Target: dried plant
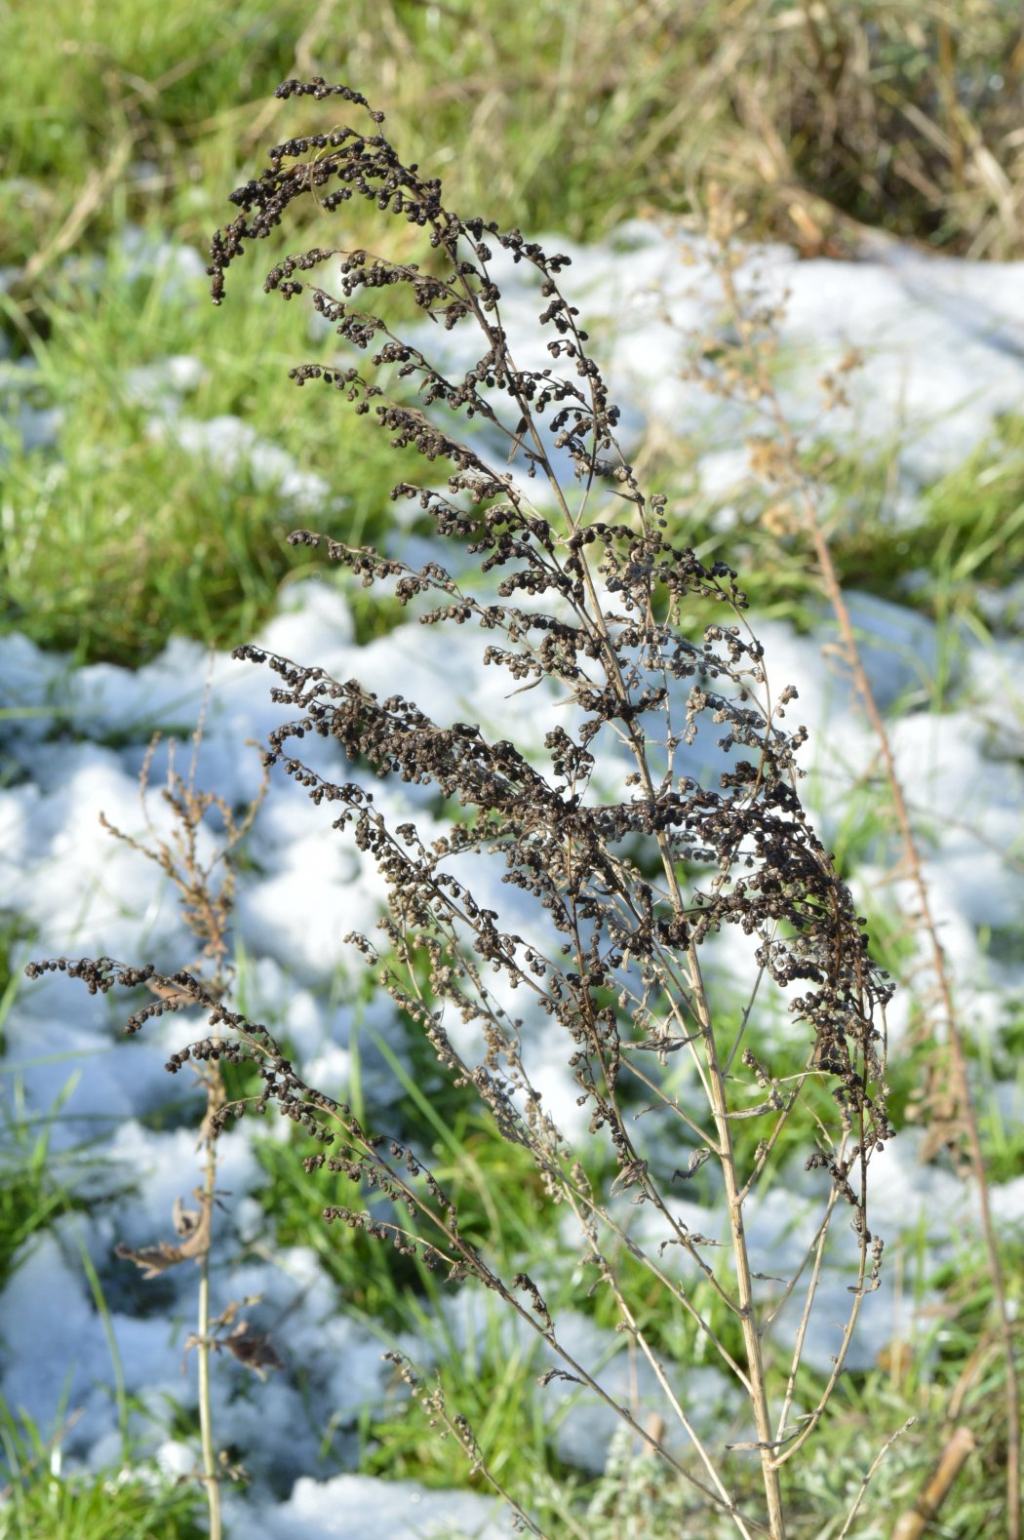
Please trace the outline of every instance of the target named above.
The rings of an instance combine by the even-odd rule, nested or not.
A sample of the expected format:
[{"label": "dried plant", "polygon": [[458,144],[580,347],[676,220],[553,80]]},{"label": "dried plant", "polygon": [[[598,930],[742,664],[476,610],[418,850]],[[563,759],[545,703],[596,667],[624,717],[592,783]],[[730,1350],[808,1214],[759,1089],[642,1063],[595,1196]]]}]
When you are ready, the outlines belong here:
[{"label": "dried plant", "polygon": [[[306,1168],[347,1177],[367,1201],[325,1208],[325,1218],[371,1235],[447,1274],[489,1288],[545,1340],[563,1377],[593,1390],[689,1489],[694,1510],[746,1536],[787,1534],[783,1471],[813,1435],[835,1393],[865,1294],[877,1285],[883,1244],[868,1222],[868,1164],[892,1132],[885,1109],[883,1010],[892,986],[871,960],[863,924],[800,799],[798,754],[807,732],[784,725],[794,689],[773,694],[736,573],[722,563],[707,567],[670,537],[665,497],[644,487],[615,438],[619,415],[559,277],[568,263],[520,234],[449,210],[439,182],[402,161],[362,96],[346,87],[288,80],[277,93],[367,108],[370,132],[339,126],[277,145],[264,172],[231,195],[240,213],[212,242],[213,299],[224,298],[226,274],[250,242],[274,235],[295,204],[330,212],[359,197],[425,237],[424,263],[318,246],[274,264],[265,287],[288,300],[305,292],[347,348],[346,360],[298,365],[292,378],[329,386],[392,441],[447,471],[446,488],[399,482],[392,496],[416,500],[437,535],[477,562],[475,579],[330,539],[326,555],[368,585],[383,583],[428,626],[479,627],[484,661],[566,709],[539,756],[470,722],[439,722],[397,693],[383,700],[359,683],[249,644],[235,654],[274,671],[273,698],[295,712],[270,738],[264,761],[291,776],[376,866],[389,894],[378,940],[349,936],[456,1085],[474,1087],[501,1136],[531,1153],[549,1197],[577,1219],[585,1258],[664,1393],[664,1423],[641,1423],[569,1349],[538,1285],[525,1271],[506,1279],[463,1233],[455,1202],[409,1143],[364,1126],[348,1105],[309,1085],[266,1027],[233,1010],[193,969],[166,977],[107,958],[39,961],[30,971],[64,970],[98,991],[149,984],[165,992],[129,1017],[129,1032],[183,1003],[206,1007],[211,1032],[171,1058],[168,1069],[248,1061],[262,1076],[262,1093],[215,1110],[214,1124],[273,1104],[317,1145]],[[745,1442],[719,1450],[695,1427],[685,1385],[652,1342],[613,1256],[623,1244],[744,1395],[751,1431]],[[807,1164],[820,1206],[803,1258],[785,1280],[766,1275],[748,1240],[746,1218],[754,1193],[779,1174],[779,1152],[807,1103]],[[837,1217],[845,1213],[855,1236],[847,1316],[832,1364],[808,1408],[795,1388]],[[535,270],[549,365],[521,367],[504,324],[492,250]],[[537,1027],[561,1040],[595,1139],[576,1149],[545,1108],[529,1067]],[[426,323],[400,337],[374,295],[382,289],[409,296],[426,322],[475,332],[480,356],[458,374],[431,359]],[[433,788],[455,812],[439,837],[388,815],[371,790],[374,776]],[[527,941],[462,876],[469,858],[531,901],[539,923]],[[699,1169],[720,1200],[722,1237],[697,1233],[673,1210],[680,1186]],[[742,1009],[716,999],[707,966],[710,956],[745,958],[754,980]],[[350,769],[334,781],[301,757],[310,737],[340,745]],[[467,1423],[433,1398],[429,1405],[500,1491]],[[773,1032],[782,1002],[802,1035],[797,1068]],[[649,1240],[631,1235],[622,1197],[647,1209]],[[662,1429],[674,1425],[689,1437],[695,1457],[676,1458]],[[760,1462],[761,1499],[742,1480],[751,1454]],[[503,1492],[527,1530],[544,1533],[512,1493]],[[597,1135],[614,1157],[614,1175],[601,1179]],[[723,769],[706,771],[709,731]],[[799,1301],[787,1342],[780,1312]],[[291,541],[315,548],[322,537],[302,529]],[[310,274],[334,269],[336,293]],[[472,1028],[483,1045],[479,1057],[464,1048]],[[660,1115],[638,1123],[637,1104]]]},{"label": "dried plant", "polygon": [[[268,787],[266,773],[255,797],[240,818],[221,795],[197,788],[197,767],[204,726],[204,712],[195,731],[188,774],[182,775],[175,766],[174,743],[169,744],[166,782],[160,794],[172,820],[169,834],[158,830],[148,812],[146,794],[160,735],[152,738],[140,775],[140,792],[149,838],[145,841],[116,827],[102,813],[99,820],[113,836],[159,866],[177,892],[182,917],[201,948],[188,974],[200,982],[209,998],[222,999],[231,987],[234,970],[230,960],[230,927],[236,884],[233,856],[252,825]],[[217,1140],[227,1095],[217,1059],[194,1065],[206,1102],[197,1145],[203,1152],[203,1182],[193,1192],[198,1207],[188,1210],[180,1198],[174,1203],[173,1224],[178,1239],[135,1249],[119,1243],[115,1254],[140,1268],[144,1279],[155,1279],[172,1267],[191,1260],[198,1265],[197,1330],[186,1341],[186,1351],[196,1350],[198,1369],[198,1400],[202,1462],[201,1479],[206,1494],[211,1540],[221,1540],[221,1482],[228,1469],[217,1456],[210,1393],[210,1355],[224,1349],[263,1378],[266,1369],[280,1367],[280,1360],[266,1335],[254,1331],[234,1301],[214,1320],[210,1313],[210,1259],[217,1202]],[[194,1007],[192,995],[168,980],[151,977],[146,982],[159,1004],[153,1013]],[[219,825],[210,854],[203,856],[201,832],[210,828],[210,814]]]},{"label": "dried plant", "polygon": [[[754,290],[744,293],[735,278],[743,258],[735,239],[744,217],[720,187],[711,187],[708,208],[709,255],[720,282],[731,339],[715,338],[714,347],[702,346],[690,372],[708,391],[755,406],[761,430],[748,441],[751,462],[771,490],[773,500],[762,521],[773,535],[800,535],[813,556],[822,591],[835,617],[840,656],[877,744],[882,776],[891,803],[898,840],[899,868],[908,886],[907,919],[919,943],[910,969],[899,981],[913,989],[919,1016],[918,1033],[929,1045],[928,1075],[918,1105],[909,1109],[928,1125],[921,1158],[929,1159],[945,1148],[960,1159],[975,1189],[981,1233],[1005,1368],[1005,1421],[1006,1519],[1008,1540],[1019,1540],[1021,1529],[1021,1400],[1013,1317],[993,1213],[979,1115],[969,1073],[968,1029],[957,1001],[954,978],[942,944],[934,904],[889,731],[875,695],[834,557],[819,486],[807,468],[807,447],[789,419],[775,384],[772,363],[777,348],[779,311]],[[862,360],[853,352],[820,381],[827,406],[849,406],[844,379]]]}]

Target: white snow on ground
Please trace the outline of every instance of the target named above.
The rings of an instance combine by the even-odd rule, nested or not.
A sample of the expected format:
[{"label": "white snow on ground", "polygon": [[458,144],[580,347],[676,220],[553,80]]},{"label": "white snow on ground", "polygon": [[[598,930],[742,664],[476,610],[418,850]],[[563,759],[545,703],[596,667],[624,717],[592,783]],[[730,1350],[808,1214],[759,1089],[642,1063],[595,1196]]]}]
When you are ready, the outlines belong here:
[{"label": "white snow on ground", "polygon": [[[822,420],[820,378],[854,348],[864,364],[845,379],[852,409],[829,417],[828,435],[861,451],[896,452],[901,490],[894,503],[912,517],[915,488],[953,468],[986,436],[998,414],[1018,410],[1024,395],[1024,263],[973,262],[924,253],[881,237],[856,260],[799,260],[795,252],[779,245],[751,246],[737,284],[786,306],[779,329],[781,396],[792,423],[811,430]],[[646,423],[658,422],[667,434],[692,437],[701,445],[700,478],[709,495],[738,490],[752,478],[741,446],[746,433],[758,429],[757,413],[712,398],[682,375],[694,334],[711,335],[725,324],[721,289],[702,239],[640,220],[628,223],[605,245],[584,248],[557,235],[545,240],[546,249],[571,255],[563,286],[583,312],[622,415],[621,437],[628,446]],[[205,421],[183,415],[180,402],[205,376],[202,361],[179,355],[129,372],[127,394],[152,409],[149,431],[158,436],[172,434],[185,452],[202,456],[224,474],[248,464],[258,485],[274,485],[297,509],[322,507],[328,490],[320,477],[301,470],[283,448],[260,439],[240,418],[225,415]],[[550,362],[535,318],[543,306],[537,273],[498,250],[489,268],[503,290],[502,316],[522,366],[544,367]],[[203,294],[206,264],[197,251],[132,229],[125,238],[121,277],[153,276],[174,293]],[[0,400],[8,394],[13,424],[33,445],[53,442],[61,417],[44,405],[19,403],[39,372],[20,364],[0,364]],[[475,357],[476,341],[465,327],[443,335],[430,327],[431,354],[465,365]],[[70,261],[68,275],[90,282],[91,268]],[[313,332],[323,335],[321,318],[310,316]]]},{"label": "white snow on ground", "polygon": [[330,488],[325,479],[312,472],[301,470],[289,452],[260,438],[253,428],[233,415],[226,414],[210,419],[196,419],[185,416],[156,415],[150,420],[149,433],[155,439],[173,438],[184,452],[207,460],[215,474],[227,478],[246,467],[258,488],[274,487],[281,498],[299,513],[321,512],[331,504]]},{"label": "white snow on ground", "polygon": [[[98,1467],[119,1457],[118,1378],[143,1409],[128,1414],[133,1434],[169,1471],[189,1470],[193,1455],[170,1435],[172,1406],[195,1407],[194,1364],[183,1360],[196,1292],[191,1263],[148,1285],[111,1251],[171,1237],[171,1206],[198,1182],[195,1089],[163,1071],[166,1055],[194,1034],[196,1018],[171,1017],[122,1042],[123,1003],[96,998],[62,975],[21,985],[4,1024],[9,1117],[47,1119],[60,1177],[89,1209],[63,1217],[27,1245],[0,1301],[0,1394],[50,1431],[66,1405],[82,1409],[65,1451]],[[0,788],[0,879],[5,895],[37,932],[21,956],[100,954],[176,967],[192,954],[172,892],[159,870],[101,830],[100,811],[131,835],[168,826],[160,794],[166,749],[157,754],[144,807],[136,781],[152,729],[186,740],[207,698],[197,781],[242,804],[259,786],[258,743],[281,719],[267,672],[175,639],[155,662],[134,673],[105,664],[77,670],[18,636],[0,637],[0,700],[11,772]],[[229,1241],[214,1257],[216,1299],[262,1295],[252,1320],[273,1334],[286,1365],[263,1385],[221,1359],[214,1370],[217,1438],[235,1443],[258,1480],[248,1498],[231,1502],[237,1530],[284,1540],[447,1534],[456,1526],[482,1540],[510,1534],[509,1520],[487,1499],[350,1475],[359,1413],[396,1395],[378,1338],[343,1306],[313,1250],[270,1246],[254,1139],[281,1136],[279,1126],[242,1122],[220,1144]],[[983,436],[995,413],[1024,400],[1024,292],[1021,267],[947,262],[888,248],[865,263],[800,263],[779,247],[761,254],[765,282],[790,290],[785,387],[791,408],[807,416],[819,372],[848,343],[866,350],[851,430],[861,442],[898,437],[908,486],[954,464]],[[966,1016],[982,1037],[993,1034],[1008,994],[1024,990],[1022,958],[986,955],[986,931],[1020,927],[1024,879],[1005,854],[1019,848],[1024,717],[1020,642],[961,643],[955,710],[927,710],[941,655],[936,631],[923,617],[865,594],[849,596],[873,683],[893,719],[893,748],[926,843],[928,876]],[[362,963],[339,940],[351,928],[370,930],[383,893],[375,869],[283,775],[277,775],[251,837],[236,918],[248,1012],[288,1037],[311,1079],[336,1093],[358,1057],[368,1107],[380,1113],[397,1094],[384,1049],[402,1053],[404,1037],[389,1001],[359,1002]],[[703,465],[705,486],[721,491],[748,473],[727,447],[747,425],[678,378],[680,344],[658,315],[665,298],[676,326],[706,325],[717,312],[706,271],[680,262],[679,247],[646,226],[632,226],[608,249],[577,250],[565,285],[603,328],[614,381],[634,431],[652,414],[683,434],[696,424],[712,445]],[[554,721],[569,721],[539,689],[510,698],[507,676],[481,665],[482,638],[467,627],[444,632],[410,623],[358,649],[345,596],[326,581],[286,586],[263,643],[293,658],[410,698],[443,721],[469,718],[535,749]],[[789,720],[812,729],[805,756],[816,820],[831,840],[850,818],[849,787],[878,768],[849,683],[821,648],[832,632],[825,617],[816,636],[802,638],[777,620],[758,626],[774,683],[799,686]],[[195,360],[171,359],[134,374],[129,385],[163,431],[226,475],[246,462],[298,508],[322,491],[237,419],[190,420],[179,403],[200,377]],[[903,1136],[874,1165],[875,1215],[881,1232],[919,1231],[931,1257],[948,1254],[973,1223],[969,1198],[951,1175],[916,1163],[914,1137]],[[819,1186],[798,1170],[750,1213],[755,1263],[774,1273],[806,1244]],[[600,1470],[614,1422],[599,1399],[556,1380],[543,1392],[563,1459]],[[585,1137],[561,1043],[525,1013],[523,1055],[548,1108],[575,1138]],[[649,1366],[630,1364],[620,1341],[569,1314],[565,1341],[589,1366],[617,1348],[599,1377],[613,1393],[636,1395],[639,1413],[655,1404]],[[928,1304],[889,1274],[865,1305],[853,1363],[866,1367],[893,1338],[921,1328],[906,1301]],[[826,1365],[849,1297],[839,1276],[827,1279],[807,1345],[812,1362]],[[713,1370],[672,1369],[697,1427],[707,1426],[730,1392]],[[525,936],[537,919],[481,860],[474,864],[494,907]],[[861,862],[856,888],[868,903],[892,866],[893,848],[880,829]],[[516,268],[506,291],[505,326],[530,336],[538,300]],[[465,1350],[484,1339],[466,1290],[445,1304],[447,1323]],[[373,783],[379,805],[424,817],[421,790]],[[1024,1222],[1024,1178],[994,1191],[1000,1223]],[[681,1201],[677,1211],[693,1229],[715,1234],[716,1215]],[[406,1348],[424,1364],[441,1348],[427,1330]],[[732,938],[715,960],[738,976],[747,966]],[[97,1312],[84,1261],[99,1274],[109,1313]],[[898,996],[888,1024],[897,1043],[907,1006]],[[699,738],[693,757],[713,770],[717,752]],[[646,1239],[650,1212],[622,1207]],[[309,753],[340,770],[330,745],[315,743]],[[1008,1116],[1020,1100],[1010,1084],[999,1089]],[[617,779],[614,755],[600,765],[600,779]],[[175,763],[186,768],[191,747],[179,740]],[[176,282],[196,278],[179,262]]]},{"label": "white snow on ground", "polygon": [[[503,1540],[513,1534],[511,1514],[493,1500],[458,1491],[432,1491],[408,1481],[384,1482],[364,1476],[342,1475],[319,1484],[305,1477],[297,1481],[290,1498],[266,1514],[260,1532],[268,1540],[308,1540],[314,1535],[325,1540],[363,1540],[369,1534],[395,1540]],[[235,1515],[240,1529],[252,1521],[242,1504],[232,1505],[226,1510],[229,1523]]]},{"label": "white snow on ground", "polygon": [[[956,466],[986,436],[998,414],[1019,410],[1024,394],[1024,263],[980,263],[920,253],[895,241],[881,240],[857,261],[800,261],[795,252],[778,245],[749,247],[737,286],[786,307],[779,326],[780,394],[793,425],[810,429],[822,422],[821,376],[855,348],[864,361],[846,380],[852,410],[830,416],[826,428],[835,441],[865,451],[897,451],[906,511],[913,510],[912,489]],[[751,474],[738,447],[759,422],[755,411],[723,403],[681,376],[695,335],[710,336],[726,324],[721,285],[709,262],[706,242],[635,220],[605,246],[586,248],[554,236],[543,241],[548,252],[566,252],[573,263],[562,275],[562,287],[580,308],[623,415],[621,437],[628,446],[646,422],[659,424],[672,437],[694,437],[703,445],[702,478],[706,491],[720,494],[748,481]],[[511,336],[528,339],[516,347],[521,367],[543,367],[549,362],[535,318],[542,307],[539,275],[499,250],[489,266],[503,294],[502,319]],[[476,345],[468,330],[457,328],[439,339],[453,363],[468,364]],[[438,353],[437,328],[430,329],[431,352]]]}]

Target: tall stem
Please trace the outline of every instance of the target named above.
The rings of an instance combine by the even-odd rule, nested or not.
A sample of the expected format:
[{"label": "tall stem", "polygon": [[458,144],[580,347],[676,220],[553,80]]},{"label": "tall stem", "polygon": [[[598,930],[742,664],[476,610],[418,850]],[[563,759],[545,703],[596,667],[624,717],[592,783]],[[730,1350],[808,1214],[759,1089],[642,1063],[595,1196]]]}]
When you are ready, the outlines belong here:
[{"label": "tall stem", "polygon": [[[1021,1540],[1021,1462],[1022,1416],[1020,1382],[1016,1362],[1016,1346],[1000,1251],[991,1209],[988,1177],[977,1112],[970,1083],[965,1042],[955,1002],[954,986],[940,938],[918,845],[887,727],[872,690],[826,532],[821,525],[816,502],[800,468],[799,447],[762,358],[754,355],[760,399],[778,435],[786,461],[791,468],[802,519],[818,564],[822,585],[835,617],[844,655],[867,718],[879,746],[890,791],[905,862],[917,898],[919,923],[930,954],[949,1045],[957,1100],[966,1138],[968,1157],[977,1192],[982,1234],[1006,1367],[1005,1408],[1007,1435],[1007,1540]],[[736,319],[742,319],[745,310],[728,262],[719,267],[724,293]]]},{"label": "tall stem", "polygon": [[[200,1275],[198,1295],[197,1347],[198,1361],[198,1404],[202,1452],[203,1480],[207,1496],[210,1540],[222,1540],[221,1497],[213,1432],[210,1390],[210,1288],[209,1268],[210,1250],[209,1243],[199,1258]],[[209,1228],[207,1234],[211,1236],[216,1177],[216,1151],[215,1140],[208,1126],[214,1108],[223,1097],[219,1074],[213,1069],[217,1081],[207,1086],[208,1106],[204,1126],[206,1158],[204,1172],[203,1202]]]},{"label": "tall stem", "polygon": [[737,1179],[733,1144],[723,1074],[718,1055],[695,948],[691,944],[688,960],[693,996],[698,1012],[705,1045],[710,1093],[718,1140],[720,1162],[726,1194],[739,1312],[746,1356],[750,1403],[754,1415],[772,1540],[785,1540],[786,1530],[779,1474],[773,1451],[774,1438],[767,1396],[760,1334],[755,1313],[750,1266],[743,1219],[743,1196]]},{"label": "tall stem", "polygon": [[991,1209],[988,1176],[972,1089],[969,1080],[966,1049],[955,1002],[951,977],[939,936],[917,843],[887,729],[872,691],[826,536],[819,523],[813,501],[805,493],[805,521],[821,571],[824,586],[835,615],[843,647],[866,714],[879,743],[906,863],[916,894],[921,927],[929,949],[945,1023],[960,1114],[966,1136],[968,1154],[977,1194],[983,1239],[1006,1365],[1005,1399],[1007,1434],[1006,1471],[1007,1485],[1007,1540],[1021,1540],[1020,1480],[1021,1402],[1014,1336],[999,1245]]}]

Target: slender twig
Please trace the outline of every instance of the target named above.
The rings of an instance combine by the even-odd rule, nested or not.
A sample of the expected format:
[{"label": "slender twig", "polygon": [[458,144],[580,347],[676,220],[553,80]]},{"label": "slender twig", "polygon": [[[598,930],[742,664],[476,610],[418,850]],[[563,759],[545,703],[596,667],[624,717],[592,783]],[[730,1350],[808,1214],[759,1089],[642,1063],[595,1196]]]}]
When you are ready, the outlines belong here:
[{"label": "slender twig", "polygon": [[1006,1373],[1005,1393],[1007,1436],[1006,1467],[1007,1517],[1007,1540],[1021,1540],[1021,1400],[1014,1337],[1000,1249],[991,1208],[988,1175],[974,1095],[970,1083],[965,1042],[954,999],[953,986],[933,910],[920,855],[886,726],[874,697],[828,543],[809,493],[805,505],[806,524],[835,616],[849,664],[867,716],[879,742],[903,848],[904,859],[916,894],[921,928],[928,942],[950,1049],[959,1111],[962,1120],[979,1208],[982,1234],[1004,1350]]},{"label": "slender twig", "polygon": [[206,1115],[204,1119],[202,1139],[205,1151],[203,1197],[205,1210],[209,1217],[208,1242],[199,1259],[196,1354],[197,1360],[198,1401],[204,1484],[208,1507],[210,1540],[221,1540],[222,1532],[220,1479],[214,1439],[210,1379],[211,1344],[210,1329],[210,1260],[217,1167],[215,1116],[225,1100],[219,1067],[213,1065],[208,1070]]},{"label": "slender twig", "polygon": [[[167,1008],[185,1007],[197,1003],[212,1004],[226,994],[234,971],[228,962],[230,921],[235,891],[234,851],[252,826],[268,784],[266,774],[253,801],[240,817],[219,795],[200,791],[197,786],[198,763],[209,700],[208,682],[194,734],[188,772],[183,775],[175,768],[174,743],[169,743],[167,779],[161,794],[175,821],[170,835],[159,832],[145,802],[153,761],[160,742],[159,733],[152,738],[140,771],[139,788],[150,843],[124,832],[100,813],[100,821],[110,834],[159,866],[177,890],[184,921],[201,947],[193,985],[153,975],[146,980],[150,993]],[[212,1332],[210,1267],[217,1180],[217,1142],[227,1095],[215,1047],[223,1040],[216,1034],[211,1040],[215,1051],[198,1072],[207,1100],[197,1143],[204,1153],[202,1188],[197,1190],[201,1212],[185,1244],[176,1248],[165,1245],[134,1254],[122,1247],[120,1253],[149,1268],[145,1276],[154,1276],[164,1267],[189,1256],[198,1263],[197,1330],[190,1342],[197,1354],[197,1391],[203,1482],[207,1502],[210,1540],[222,1540],[221,1469],[217,1458],[211,1395],[211,1357],[217,1345]],[[212,809],[222,817],[223,833],[212,854],[203,859],[200,838],[205,818]]]},{"label": "slender twig", "polygon": [[842,1528],[836,1536],[836,1540],[844,1540],[850,1533],[854,1521],[859,1511],[869,1486],[892,1446],[915,1424],[916,1418],[911,1416],[898,1428],[891,1433],[878,1452],[864,1476]]},{"label": "slender twig", "polygon": [[[741,1325],[751,1389],[751,1403],[754,1416],[771,1531],[773,1540],[784,1540],[786,1530],[780,1481],[773,1452],[774,1437],[768,1403],[760,1330],[756,1320],[751,1273],[743,1216],[743,1204],[736,1169],[732,1130],[728,1115],[724,1077],[718,1058],[711,1022],[708,1015],[705,1022],[707,1061],[712,1092],[712,1107],[722,1154],[721,1160],[737,1284]],[[705,996],[695,949],[690,949],[691,985],[700,1010],[705,1011]]]}]

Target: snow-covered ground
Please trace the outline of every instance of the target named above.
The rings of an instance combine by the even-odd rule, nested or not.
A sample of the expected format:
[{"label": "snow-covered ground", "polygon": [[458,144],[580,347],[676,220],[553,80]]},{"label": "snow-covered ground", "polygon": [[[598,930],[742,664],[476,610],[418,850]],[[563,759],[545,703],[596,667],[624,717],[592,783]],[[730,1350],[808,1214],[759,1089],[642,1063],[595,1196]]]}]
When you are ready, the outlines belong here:
[{"label": "snow-covered ground", "polygon": [[[195,1406],[194,1369],[182,1359],[193,1310],[194,1270],[178,1267],[151,1289],[111,1256],[118,1241],[139,1247],[169,1233],[171,1206],[197,1183],[195,1096],[163,1072],[167,1053],[191,1036],[195,1021],[169,1016],[128,1042],[118,1039],[125,1008],[55,974],[20,987],[4,1025],[9,1118],[48,1125],[56,1171],[81,1204],[27,1244],[1,1301],[0,1395],[49,1431],[70,1407],[78,1411],[64,1454],[99,1468],[118,1458],[126,1396],[133,1434],[173,1474],[190,1469],[195,1456],[171,1435],[173,1406]],[[10,770],[0,791],[0,879],[6,899],[36,931],[25,956],[100,954],[176,968],[192,951],[164,875],[100,828],[99,812],[130,834],[146,832],[137,779],[151,731],[187,737],[208,695],[197,782],[241,804],[259,785],[258,743],[281,718],[264,671],[179,639],[137,673],[104,664],[76,670],[17,635],[0,638],[0,697]],[[243,1121],[221,1140],[219,1185],[231,1196],[213,1271],[218,1304],[259,1293],[256,1325],[273,1331],[286,1365],[262,1385],[233,1361],[214,1366],[217,1438],[238,1448],[257,1479],[246,1500],[235,1499],[239,1530],[282,1540],[511,1533],[510,1522],[490,1500],[350,1475],[359,1412],[396,1395],[380,1340],[346,1310],[311,1247],[270,1248],[253,1140],[277,1126]],[[928,259],[890,245],[864,263],[799,262],[781,247],[764,251],[755,265],[772,291],[788,290],[786,405],[800,422],[817,410],[817,377],[851,345],[866,353],[844,429],[859,443],[899,443],[908,518],[916,488],[972,450],[997,414],[1024,401],[1024,268]],[[897,764],[928,843],[926,871],[965,1018],[982,1038],[996,1030],[1009,997],[1024,993],[1024,959],[986,945],[991,931],[1020,935],[1024,878],[1013,860],[1024,802],[1024,646],[1010,635],[985,645],[963,639],[956,706],[939,716],[926,708],[940,645],[929,621],[864,593],[849,598],[880,700],[913,705],[892,720]],[[400,1052],[404,1039],[388,1002],[358,1003],[361,963],[339,938],[352,927],[370,929],[382,894],[374,868],[290,780],[277,775],[251,836],[236,918],[248,1012],[290,1038],[310,1079],[333,1091],[345,1083],[356,1039],[368,1108],[382,1111],[396,1092],[379,1043]],[[683,266],[677,241],[634,225],[602,249],[576,249],[564,286],[598,324],[629,437],[654,417],[680,435],[699,427],[707,452],[701,472],[716,491],[749,474],[733,451],[749,426],[741,412],[680,381],[678,331],[703,323],[713,284],[693,243]],[[344,594],[327,580],[289,586],[261,641],[288,656],[408,697],[441,720],[472,719],[532,747],[557,719],[540,690],[509,698],[507,677],[482,665],[479,635],[406,624],[360,649]],[[876,749],[824,645],[830,629],[802,638],[781,622],[755,622],[774,682],[797,684],[813,803],[823,828],[838,828]],[[205,452],[225,471],[248,455],[297,512],[321,495],[274,445],[260,445],[238,420],[192,421],[181,403],[197,376],[195,361],[175,359],[132,382],[153,413],[153,433],[177,433],[183,454]],[[922,1226],[937,1253],[972,1223],[970,1197],[950,1174],[916,1164],[913,1135],[892,1144],[876,1165],[876,1221],[884,1233]],[[548,1394],[563,1457],[598,1470],[613,1428],[597,1401],[562,1406],[569,1389],[555,1380]],[[912,1330],[906,1299],[890,1281],[868,1301],[852,1362],[869,1365],[889,1341]],[[551,1043],[539,1035],[527,1044],[547,1108],[569,1132],[581,1133],[576,1086]],[[775,1195],[750,1216],[753,1245],[767,1256],[797,1243],[804,1213],[799,1188]],[[505,287],[505,327],[531,337],[537,298],[516,268]],[[683,1377],[696,1410],[710,1416],[725,1387],[707,1370]],[[566,1330],[585,1363],[617,1344],[579,1317]],[[820,1365],[836,1347],[826,1291],[807,1352]],[[993,1192],[1001,1224],[1024,1219],[1024,1176]],[[482,1329],[458,1294],[448,1324],[465,1341]],[[415,789],[377,787],[389,808],[423,809]],[[165,828],[158,754],[144,811]],[[867,896],[885,881],[886,850],[856,879]],[[998,1088],[1005,1116],[1020,1116],[1020,1086]],[[896,1052],[907,1003],[897,996],[889,1023]],[[436,1350],[425,1334],[403,1345],[422,1363]],[[632,1370],[620,1353],[605,1374],[625,1386]],[[98,1312],[86,1259],[106,1290],[107,1315]],[[717,1219],[705,1212],[691,1223],[711,1235]],[[170,1127],[158,1116],[171,1100],[181,1111]]]}]

